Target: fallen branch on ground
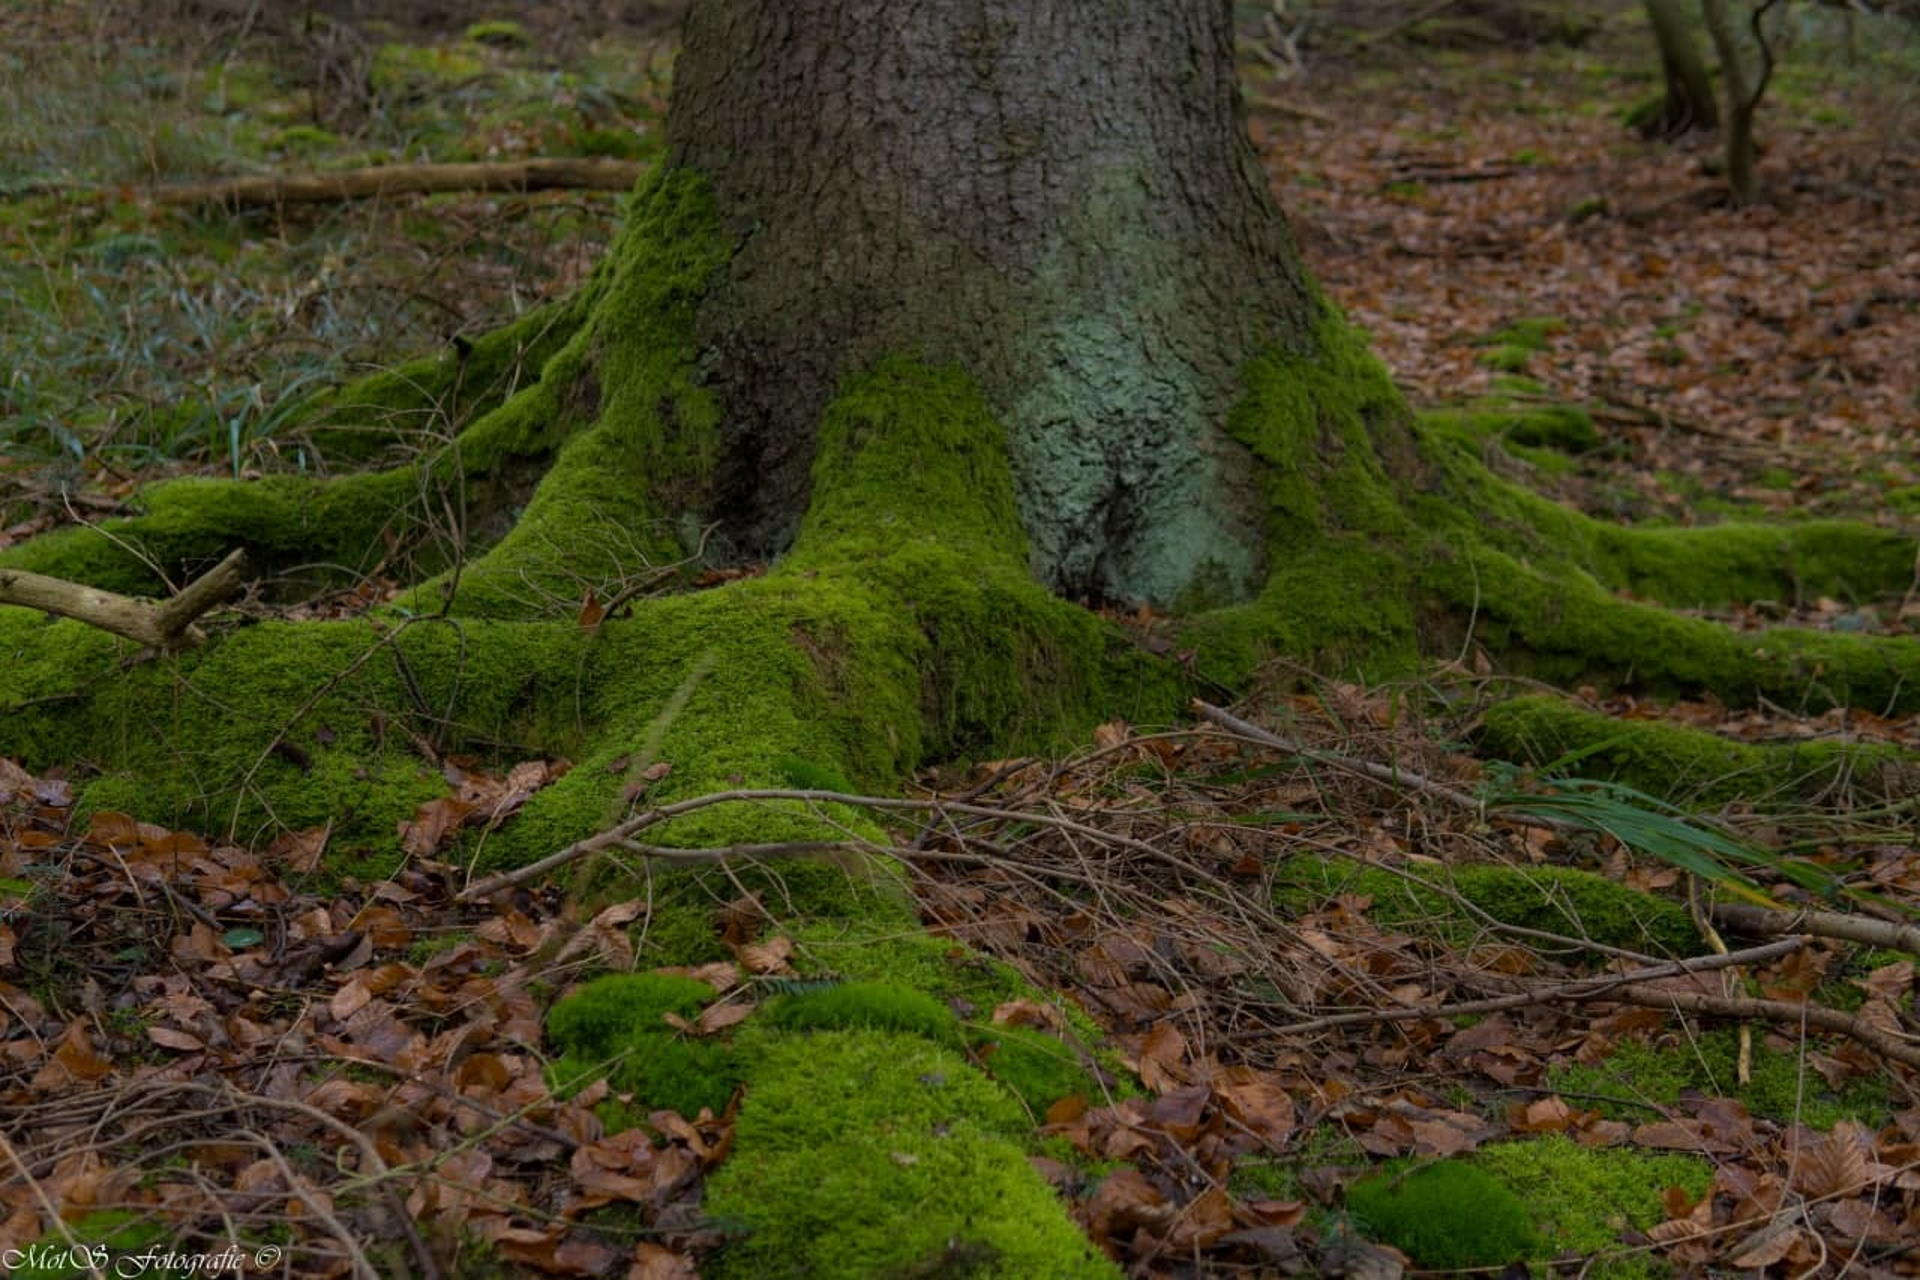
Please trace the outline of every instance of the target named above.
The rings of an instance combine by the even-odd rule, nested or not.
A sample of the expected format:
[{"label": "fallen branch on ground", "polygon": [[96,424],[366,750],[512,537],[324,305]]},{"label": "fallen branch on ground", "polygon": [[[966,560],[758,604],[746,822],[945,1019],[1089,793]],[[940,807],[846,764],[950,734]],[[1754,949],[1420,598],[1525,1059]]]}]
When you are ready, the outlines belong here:
[{"label": "fallen branch on ground", "polygon": [[[1480,800],[1468,793],[1410,770],[1346,757],[1335,753],[1319,751],[1288,740],[1204,701],[1195,699],[1190,706],[1198,715],[1237,737],[1318,763],[1348,770],[1389,785],[1418,790],[1466,811],[1480,812],[1485,808]],[[1558,831],[1579,830],[1578,824],[1551,816],[1506,813],[1501,816],[1520,825]]]},{"label": "fallen branch on ground", "polygon": [[646,167],[638,162],[601,158],[548,158],[506,162],[377,166],[326,173],[226,179],[158,187],[148,194],[156,204],[178,206],[206,205],[233,208],[271,207],[285,204],[341,201],[395,195],[458,192],[522,192],[549,189],[631,190]]},{"label": "fallen branch on ground", "polygon": [[1236,1035],[1235,1039],[1302,1035],[1338,1027],[1384,1022],[1421,1021],[1488,1014],[1556,1002],[1583,1002],[1600,999],[1633,1002],[1620,993],[1635,990],[1633,984],[1779,959],[1806,945],[1806,939],[1794,937],[1733,953],[1708,955],[1618,974],[1603,975],[1481,1000],[1433,1005],[1410,1005],[1337,1014],[1288,1025],[1261,1028]]},{"label": "fallen branch on ground", "polygon": [[1920,927],[1834,912],[1800,909],[1775,909],[1745,904],[1717,903],[1711,908],[1714,918],[1743,932],[1765,936],[1788,934],[1806,934],[1903,951],[1920,956]]},{"label": "fallen branch on ground", "polygon": [[632,839],[640,832],[664,822],[720,803],[782,801],[817,804],[832,804],[890,812],[958,813],[1048,826],[1144,853],[1158,861],[1172,861],[1219,889],[1228,887],[1218,877],[1202,872],[1152,844],[1057,815],[1016,810],[931,796],[926,799],[866,796],[834,791],[760,788],[711,793],[651,809],[528,865],[495,874],[456,893],[455,901],[470,902],[533,879],[595,853],[615,849],[694,862],[712,862],[748,856],[788,856],[832,850],[864,848],[856,841],[793,842],[769,846],[734,846],[711,849],[669,849],[639,844]]},{"label": "fallen branch on ground", "polygon": [[0,569],[0,603],[37,609],[76,620],[155,649],[167,650],[198,646],[207,637],[193,624],[197,618],[237,593],[244,586],[245,552],[236,549],[225,560],[166,601],[155,603],[21,570]]}]

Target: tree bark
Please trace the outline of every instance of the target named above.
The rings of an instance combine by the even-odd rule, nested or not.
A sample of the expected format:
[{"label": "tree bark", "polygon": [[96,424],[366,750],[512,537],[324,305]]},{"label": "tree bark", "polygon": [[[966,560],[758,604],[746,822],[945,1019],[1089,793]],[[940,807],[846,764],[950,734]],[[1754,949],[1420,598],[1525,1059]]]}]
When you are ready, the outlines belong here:
[{"label": "tree bark", "polygon": [[742,554],[765,557],[790,543],[804,508],[819,413],[845,378],[896,352],[966,369],[1008,432],[1018,497],[1038,577],[1068,596],[1156,602],[1246,597],[1262,578],[1262,542],[1248,453],[1223,430],[1247,359],[1274,343],[1303,343],[1314,308],[1287,226],[1270,197],[1241,120],[1229,6],[1214,0],[1127,6],[1096,0],[984,0],[962,5],[889,6],[874,0],[710,0],[691,11],[669,118],[670,162],[706,174],[738,252],[700,313],[701,374],[723,403],[729,450],[711,505]]},{"label": "tree bark", "polygon": [[1713,130],[1719,126],[1719,111],[1711,78],[1679,0],[1645,0],[1645,7],[1657,41],[1665,84],[1665,96],[1661,113],[1650,132],[1667,138],[1695,129]]},{"label": "tree bark", "polygon": [[1726,157],[1728,185],[1735,203],[1745,206],[1754,202],[1758,193],[1755,166],[1754,116],[1770,64],[1763,64],[1762,78],[1757,89],[1749,77],[1724,0],[1701,0],[1703,14],[1721,63],[1722,80],[1728,103],[1728,125]]}]

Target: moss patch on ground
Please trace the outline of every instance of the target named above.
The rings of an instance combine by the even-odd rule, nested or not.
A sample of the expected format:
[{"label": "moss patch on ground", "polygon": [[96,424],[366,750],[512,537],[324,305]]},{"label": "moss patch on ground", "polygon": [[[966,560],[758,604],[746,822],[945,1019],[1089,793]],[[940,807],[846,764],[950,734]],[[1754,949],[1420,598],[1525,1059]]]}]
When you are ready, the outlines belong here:
[{"label": "moss patch on ground", "polygon": [[1649,953],[1689,955],[1699,950],[1699,937],[1684,907],[1675,902],[1630,889],[1598,874],[1565,867],[1519,867],[1485,864],[1409,869],[1427,884],[1352,859],[1301,856],[1287,860],[1275,880],[1275,906],[1294,913],[1312,909],[1339,895],[1355,895],[1372,899],[1367,915],[1377,923],[1459,943],[1486,936],[1489,927],[1447,896],[1448,889],[1501,923]]},{"label": "moss patch on ground", "polygon": [[1400,1249],[1421,1266],[1434,1269],[1497,1268],[1525,1260],[1538,1251],[1538,1237],[1524,1205],[1508,1187],[1474,1164],[1453,1160],[1409,1166],[1390,1166],[1347,1187],[1347,1204],[1359,1227]]},{"label": "moss patch on ground", "polygon": [[[1695,1156],[1616,1149],[1597,1150],[1584,1147],[1559,1134],[1485,1146],[1473,1156],[1473,1162],[1518,1196],[1550,1257],[1570,1252],[1589,1258],[1624,1247],[1623,1232],[1644,1231],[1667,1218],[1662,1192],[1676,1186],[1694,1200],[1705,1194],[1714,1176],[1710,1164]],[[1640,1253],[1597,1262],[1586,1274],[1616,1280],[1666,1273],[1664,1266]]]},{"label": "moss patch on ground", "polygon": [[1909,792],[1920,773],[1920,756],[1889,744],[1817,741],[1782,744],[1749,744],[1683,725],[1644,720],[1622,721],[1547,695],[1516,698],[1488,709],[1480,728],[1480,746],[1493,756],[1540,766],[1576,757],[1579,774],[1621,782],[1651,794],[1709,806],[1734,801],[1816,800],[1841,788],[1857,788],[1871,795],[1895,796]]},{"label": "moss patch on ground", "polygon": [[1611,1280],[1634,1280],[1667,1274],[1663,1263],[1631,1248],[1623,1236],[1649,1228],[1667,1217],[1662,1193],[1676,1187],[1697,1200],[1712,1183],[1712,1166],[1696,1156],[1584,1147],[1559,1134],[1486,1146],[1466,1159],[1435,1162],[1395,1161],[1348,1187],[1347,1205],[1359,1228],[1409,1253],[1422,1266],[1432,1268],[1498,1267],[1517,1262],[1541,1264],[1576,1254],[1590,1266],[1586,1273]]},{"label": "moss patch on ground", "polygon": [[1572,1062],[1552,1068],[1545,1082],[1549,1087],[1578,1097],[1579,1105],[1595,1107],[1611,1118],[1643,1123],[1650,1116],[1649,1106],[1670,1106],[1688,1096],[1733,1098],[1743,1103],[1754,1115],[1823,1130],[1846,1118],[1876,1128],[1888,1120],[1890,1095],[1885,1080],[1857,1076],[1836,1092],[1796,1051],[1755,1051],[1750,1085],[1737,1085],[1738,1032],[1732,1027],[1715,1027],[1656,1046],[1640,1039],[1622,1040],[1608,1056],[1592,1064]]},{"label": "moss patch on ground", "polygon": [[686,1036],[666,1020],[669,1014],[690,1022],[717,994],[711,986],[696,980],[656,974],[620,974],[596,979],[553,1007],[547,1022],[549,1036],[563,1055],[550,1070],[556,1088],[569,1092],[603,1075],[616,1092],[632,1094],[642,1112],[663,1107],[694,1117],[704,1108],[720,1115],[742,1077],[731,1047],[727,1042]]},{"label": "moss patch on ground", "polygon": [[943,1274],[1016,1277],[1107,1277],[1119,1274],[1064,1215],[1053,1192],[1026,1161],[1020,1138],[1029,1123],[1017,1103],[954,1053],[917,1036],[870,1030],[839,1030],[777,1039],[760,1052],[737,1124],[737,1150],[708,1181],[707,1212],[738,1234],[719,1255],[714,1275],[733,1276]]}]

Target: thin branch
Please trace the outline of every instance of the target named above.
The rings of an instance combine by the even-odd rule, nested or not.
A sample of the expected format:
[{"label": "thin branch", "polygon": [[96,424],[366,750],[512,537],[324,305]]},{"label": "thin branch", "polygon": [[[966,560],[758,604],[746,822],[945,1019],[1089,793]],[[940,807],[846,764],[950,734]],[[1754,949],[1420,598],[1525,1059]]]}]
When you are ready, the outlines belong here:
[{"label": "thin branch", "polygon": [[[1319,763],[1347,770],[1390,785],[1418,790],[1468,812],[1481,813],[1485,807],[1479,799],[1465,792],[1411,770],[1351,758],[1335,753],[1316,750],[1291,741],[1231,714],[1217,706],[1195,698],[1190,706],[1203,718],[1243,739]],[[1578,830],[1577,824],[1546,815],[1525,815],[1506,813],[1502,817],[1526,826],[1559,831]]]},{"label": "thin branch", "polygon": [[1770,936],[1785,934],[1805,934],[1904,951],[1920,956],[1920,927],[1827,911],[1778,909],[1745,904],[1715,903],[1711,913],[1722,922],[1746,933]]},{"label": "thin branch", "polygon": [[533,863],[494,875],[470,885],[454,896],[458,902],[481,900],[502,889],[521,884],[601,850],[632,847],[632,838],[643,830],[714,805],[739,802],[787,801],[814,804],[832,804],[889,812],[954,812],[1052,827],[1142,853],[1155,860],[1175,864],[1219,889],[1232,890],[1222,880],[1188,865],[1153,844],[1053,814],[1015,810],[930,796],[926,798],[880,797],[821,790],[756,788],[711,793],[651,809],[629,818],[606,831],[581,840]]},{"label": "thin branch", "polygon": [[240,591],[245,583],[245,552],[237,549],[213,569],[191,582],[172,598],[158,604],[60,579],[16,569],[0,569],[0,604],[19,605],[70,618],[154,649],[167,650],[194,647],[204,643],[207,636],[194,625],[196,619]]},{"label": "thin branch", "polygon": [[1761,66],[1750,96],[1745,105],[1745,109],[1749,114],[1757,109],[1764,95],[1775,67],[1775,60],[1771,46],[1765,34],[1762,23],[1765,16],[1779,0],[1764,0],[1751,13],[1751,28],[1759,50]]},{"label": "thin branch", "polygon": [[644,164],[609,158],[570,158],[562,157],[506,162],[377,166],[324,173],[226,179],[158,187],[147,194],[157,205],[214,206],[230,208],[271,208],[287,204],[329,202],[409,194],[460,192],[526,192],[551,189],[631,190],[645,169]]},{"label": "thin branch", "polygon": [[1604,975],[1481,1000],[1437,1005],[1365,1010],[1323,1017],[1300,1023],[1260,1029],[1236,1035],[1236,1039],[1302,1035],[1338,1027],[1413,1020],[1418,1021],[1484,1014],[1557,1002],[1584,1002],[1599,999],[1638,1003],[1623,993],[1637,989],[1634,984],[1778,959],[1807,945],[1805,937],[1780,940],[1738,952],[1704,956],[1619,974]]}]

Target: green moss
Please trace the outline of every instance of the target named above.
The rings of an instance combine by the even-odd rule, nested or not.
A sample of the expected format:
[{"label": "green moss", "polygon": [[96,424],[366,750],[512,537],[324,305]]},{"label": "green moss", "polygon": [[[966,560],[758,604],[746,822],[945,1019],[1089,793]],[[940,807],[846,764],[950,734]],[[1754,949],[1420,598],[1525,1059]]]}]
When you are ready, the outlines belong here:
[{"label": "green moss", "polygon": [[368,72],[369,82],[376,92],[386,97],[408,97],[473,79],[487,72],[486,64],[472,46],[452,45],[422,46],[388,42],[376,49]]},{"label": "green moss", "polygon": [[1580,453],[1597,447],[1601,440],[1592,418],[1585,410],[1569,405],[1523,405],[1492,398],[1463,407],[1427,411],[1420,416],[1428,429],[1472,444],[1491,438],[1524,446],[1551,449],[1567,453]]},{"label": "green moss", "polygon": [[764,1015],[773,1026],[789,1031],[845,1029],[883,1030],[921,1036],[937,1044],[958,1045],[961,1027],[953,1012],[937,999],[896,982],[863,981],[838,984],[802,994],[783,997],[768,1008]]},{"label": "green moss", "polygon": [[1007,964],[951,940],[934,937],[917,929],[906,931],[858,922],[820,922],[795,934],[802,954],[796,964],[800,972],[840,976],[853,981],[894,981],[925,993],[949,1006],[973,1010],[967,1017],[984,1016],[1001,1003],[1036,996],[1035,989]]},{"label": "green moss", "polygon": [[[1202,676],[1229,686],[1239,686],[1262,661],[1279,653],[1338,672],[1396,673],[1412,669],[1419,659],[1413,574],[1420,538],[1399,488],[1423,472],[1405,403],[1361,336],[1326,307],[1305,350],[1275,349],[1248,363],[1245,393],[1229,418],[1229,429],[1260,461],[1266,495],[1269,578],[1255,602],[1205,613],[1187,622],[1180,642],[1194,649]],[[1407,475],[1396,477],[1387,468],[1405,465]],[[1353,583],[1369,582],[1369,592],[1354,592]]]},{"label": "green moss", "polygon": [[267,138],[266,143],[272,149],[296,155],[307,156],[337,148],[342,142],[340,136],[330,131],[311,124],[297,124],[277,130]]},{"label": "green moss", "polygon": [[[1622,1233],[1643,1231],[1667,1219],[1662,1192],[1679,1187],[1693,1201],[1705,1195],[1714,1175],[1711,1165],[1695,1156],[1622,1149],[1598,1150],[1584,1147],[1561,1135],[1548,1135],[1526,1140],[1497,1143],[1476,1151],[1472,1163],[1494,1177],[1520,1200],[1541,1240],[1541,1259],[1572,1253],[1588,1257],[1627,1246]],[[1611,1280],[1665,1273],[1642,1255],[1597,1262],[1587,1274]]]},{"label": "green moss", "polygon": [[[1616,598],[1580,569],[1563,566],[1559,573],[1547,574],[1506,553],[1483,546],[1448,569],[1432,563],[1422,578],[1460,611],[1474,618],[1474,640],[1505,656],[1519,670],[1547,681],[1607,674],[1656,693],[1715,692],[1737,704],[1763,697],[1784,704],[1818,709],[1838,704],[1897,710],[1920,704],[1920,648],[1902,638],[1778,629],[1740,633],[1719,624]],[[1695,577],[1689,555],[1697,546],[1691,539],[1676,539],[1674,558],[1646,565],[1668,579],[1649,586],[1705,590],[1706,579]],[[1696,549],[1711,553],[1714,541],[1704,538]],[[1739,590],[1738,579],[1728,579],[1720,590]]]},{"label": "green moss", "polygon": [[1525,370],[1536,350],[1532,347],[1510,344],[1492,347],[1478,357],[1478,363],[1489,368],[1505,372],[1517,373]]},{"label": "green moss", "polygon": [[1888,1119],[1889,1097],[1886,1079],[1857,1077],[1836,1093],[1797,1053],[1755,1050],[1749,1086],[1737,1085],[1738,1032],[1725,1027],[1667,1039],[1661,1047],[1637,1039],[1621,1041],[1609,1056],[1594,1064],[1566,1063],[1550,1070],[1546,1084],[1617,1119],[1641,1122],[1648,1116],[1644,1104],[1670,1106],[1686,1095],[1733,1098],[1743,1103],[1753,1114],[1784,1123],[1795,1121],[1816,1129],[1827,1129],[1843,1118],[1877,1128]]},{"label": "green moss", "polygon": [[570,710],[581,637],[542,628],[414,622],[264,623],[235,630],[203,649],[132,666],[107,682],[98,678],[129,645],[75,623],[46,621],[23,610],[0,610],[0,697],[0,751],[44,766],[90,764],[105,775],[80,790],[88,808],[104,800],[154,821],[253,840],[287,828],[332,825],[331,852],[344,864],[372,845],[394,848],[396,824],[447,789],[437,767],[417,750],[414,734],[427,741],[447,735],[450,709],[460,732],[491,741],[524,741],[529,730],[551,736],[556,719]]},{"label": "green moss", "polygon": [[1027,1164],[1017,1138],[1028,1123],[1015,1102],[955,1054],[920,1037],[869,1031],[830,1031],[772,1041],[759,1054],[736,1126],[736,1152],[709,1178],[705,1208],[712,1219],[738,1233],[715,1261],[716,1276],[870,1276],[936,1272],[947,1264],[979,1276],[1110,1276],[1118,1273],[1075,1228],[1051,1190]]},{"label": "green moss", "polygon": [[1483,345],[1515,347],[1532,352],[1544,351],[1549,348],[1551,338],[1565,331],[1567,327],[1566,321],[1556,317],[1523,317],[1500,329],[1490,333],[1480,340]]},{"label": "green moss", "polygon": [[463,32],[464,39],[475,43],[508,47],[524,47],[530,43],[530,39],[524,27],[518,22],[505,19],[492,19],[473,22]]},{"label": "green moss", "polygon": [[1423,1267],[1442,1269],[1502,1266],[1530,1258],[1539,1244],[1525,1207],[1506,1185],[1474,1165],[1459,1161],[1444,1161],[1407,1168],[1394,1168],[1358,1181],[1347,1189],[1347,1203],[1354,1216],[1370,1233],[1404,1251]]},{"label": "green moss", "polygon": [[1712,806],[1736,800],[1817,799],[1845,786],[1885,795],[1905,785],[1902,780],[1920,759],[1892,745],[1820,741],[1773,744],[1747,744],[1701,730],[1655,720],[1622,721],[1551,696],[1539,695],[1514,699],[1487,709],[1480,730],[1480,744],[1486,752],[1506,759],[1543,766],[1562,759],[1578,759],[1572,767],[1579,775],[1619,781],[1656,796]]},{"label": "green moss", "polygon": [[548,1035],[563,1049],[604,1057],[613,1056],[635,1033],[656,1033],[666,1028],[664,1016],[669,1013],[690,1019],[717,994],[709,984],[690,978],[656,974],[620,974],[597,978],[554,1006],[548,1018]]},{"label": "green moss", "polygon": [[607,273],[601,268],[568,300],[534,309],[485,334],[332,389],[317,397],[303,414],[305,433],[325,455],[338,459],[362,460],[394,446],[411,453],[444,441],[540,377],[547,362],[560,352],[587,320],[604,289]]},{"label": "green moss", "polygon": [[[136,499],[144,514],[61,530],[0,552],[0,564],[61,577],[125,594],[160,595],[167,591],[156,569],[177,585],[215,564],[234,548],[247,550],[254,573],[271,576],[283,567],[320,563],[365,571],[402,548],[427,558],[440,553],[421,541],[429,497],[439,497],[410,472],[394,471],[323,480],[286,474],[239,482],[193,476],[146,487]],[[327,575],[309,575],[309,584]]]},{"label": "green moss", "polygon": [[1419,868],[1416,873],[1436,887],[1428,888],[1385,870],[1347,859],[1302,856],[1287,860],[1275,883],[1275,904],[1293,912],[1309,910],[1339,894],[1371,897],[1370,918],[1380,923],[1461,941],[1484,936],[1487,927],[1436,889],[1450,889],[1500,923],[1598,942],[1609,946],[1667,954],[1691,954],[1698,950],[1698,935],[1685,909],[1678,903],[1635,891],[1597,874],[1564,867],[1518,867],[1490,864]]},{"label": "green moss", "polygon": [[1103,1097],[1079,1052],[1056,1036],[1034,1028],[996,1026],[978,1032],[973,1043],[974,1053],[991,1077],[1019,1097],[1031,1117],[1042,1118],[1051,1104],[1075,1094],[1094,1105]]},{"label": "green moss", "polygon": [[742,1078],[732,1046],[720,1040],[691,1038],[676,1031],[664,1020],[669,1013],[690,1020],[716,995],[712,987],[696,980],[656,974],[624,974],[598,978],[552,1008],[547,1023],[549,1037],[564,1053],[551,1070],[556,1089],[569,1093],[604,1074],[615,1091],[632,1094],[637,1112],[666,1108],[693,1117],[704,1107],[720,1114]]}]

